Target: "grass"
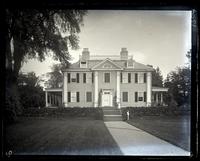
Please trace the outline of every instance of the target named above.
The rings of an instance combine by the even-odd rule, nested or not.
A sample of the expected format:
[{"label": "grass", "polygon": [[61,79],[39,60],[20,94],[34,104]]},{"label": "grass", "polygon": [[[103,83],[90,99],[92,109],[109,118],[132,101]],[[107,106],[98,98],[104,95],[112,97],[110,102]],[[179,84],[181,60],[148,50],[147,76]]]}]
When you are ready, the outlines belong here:
[{"label": "grass", "polygon": [[63,118],[28,118],[24,117],[19,119],[18,123],[6,127],[5,135],[6,139],[5,146],[6,151],[12,150],[13,154],[40,155],[123,155],[118,146],[101,120],[95,120],[84,118],[69,119]]},{"label": "grass", "polygon": [[184,116],[151,116],[135,117],[127,122],[132,125],[145,131],[164,140],[169,142],[182,148],[188,151],[190,151],[190,117],[186,115]]}]

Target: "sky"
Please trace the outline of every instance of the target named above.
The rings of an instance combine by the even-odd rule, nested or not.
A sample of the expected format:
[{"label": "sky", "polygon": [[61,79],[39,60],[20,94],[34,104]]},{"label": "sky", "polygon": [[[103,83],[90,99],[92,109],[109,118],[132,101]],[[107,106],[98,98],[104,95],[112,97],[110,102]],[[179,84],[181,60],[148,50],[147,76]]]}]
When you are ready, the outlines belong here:
[{"label": "sky", "polygon": [[[154,11],[114,10],[89,10],[87,15],[84,18],[84,26],[81,27],[81,32],[79,35],[79,44],[80,48],[77,50],[70,50],[70,53],[73,59],[71,61],[72,63],[78,61],[79,55],[81,55],[83,48],[89,48],[90,54],[93,55],[119,55],[122,47],[126,47],[130,56],[131,54],[134,60],[140,63],[153,65],[154,68],[159,67],[164,78],[165,79],[168,73],[173,70],[178,66],[184,66],[187,61],[186,54],[191,48],[191,11]],[[27,72],[34,71],[38,77],[39,76],[51,71],[51,66],[55,63],[59,63],[58,61],[54,61],[50,56],[44,61],[40,63],[37,59],[29,60],[24,64],[21,70],[23,72]]]}]

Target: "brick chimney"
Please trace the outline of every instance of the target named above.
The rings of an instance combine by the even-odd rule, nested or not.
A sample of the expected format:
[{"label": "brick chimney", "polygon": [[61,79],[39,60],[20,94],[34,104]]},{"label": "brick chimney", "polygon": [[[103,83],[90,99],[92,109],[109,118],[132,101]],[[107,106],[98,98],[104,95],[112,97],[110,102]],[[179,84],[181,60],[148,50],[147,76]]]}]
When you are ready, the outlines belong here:
[{"label": "brick chimney", "polygon": [[82,59],[85,60],[89,60],[90,58],[90,53],[88,49],[89,48],[83,48],[82,55]]},{"label": "brick chimney", "polygon": [[128,53],[127,48],[121,48],[120,56],[121,60],[127,60],[128,58]]}]

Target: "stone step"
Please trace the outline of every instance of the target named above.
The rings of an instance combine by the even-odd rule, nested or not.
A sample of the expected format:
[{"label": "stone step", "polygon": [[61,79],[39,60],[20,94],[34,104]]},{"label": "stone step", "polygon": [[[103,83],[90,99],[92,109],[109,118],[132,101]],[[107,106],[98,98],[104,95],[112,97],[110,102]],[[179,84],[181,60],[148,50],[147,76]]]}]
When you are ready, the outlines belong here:
[{"label": "stone step", "polygon": [[104,121],[122,121],[122,116],[120,115],[104,115]]},{"label": "stone step", "polygon": [[103,114],[106,115],[121,115],[121,111],[119,110],[103,110]]}]

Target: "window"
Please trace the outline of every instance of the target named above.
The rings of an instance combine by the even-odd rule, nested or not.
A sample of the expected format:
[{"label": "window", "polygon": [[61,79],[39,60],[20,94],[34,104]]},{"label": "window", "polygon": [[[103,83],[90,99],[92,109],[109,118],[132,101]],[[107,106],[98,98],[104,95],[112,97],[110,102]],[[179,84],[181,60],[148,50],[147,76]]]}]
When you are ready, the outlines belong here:
[{"label": "window", "polygon": [[123,92],[122,94],[122,98],[123,102],[128,102],[128,92]]},{"label": "window", "polygon": [[104,82],[106,83],[110,83],[110,73],[104,73]]},{"label": "window", "polygon": [[144,75],[144,83],[146,83],[147,74],[145,72]]},{"label": "window", "polygon": [[122,73],[122,80],[123,78],[122,82],[124,83],[128,83],[128,73]]},{"label": "window", "polygon": [[72,72],[71,75],[71,82],[76,82],[77,81],[77,77],[76,73]]},{"label": "window", "polygon": [[83,73],[83,83],[86,83],[86,73]]},{"label": "window", "polygon": [[138,92],[138,101],[143,101],[143,92]]},{"label": "window", "polygon": [[135,73],[135,83],[138,83],[138,75],[139,74]]},{"label": "window", "polygon": [[92,92],[86,92],[86,102],[92,102]]},{"label": "window", "polygon": [[85,61],[81,61],[80,64],[80,68],[87,68],[87,62]]},{"label": "window", "polygon": [[131,73],[128,73],[128,83],[131,83]]},{"label": "window", "polygon": [[69,83],[70,83],[71,77],[70,73],[67,74],[68,82]]},{"label": "window", "polygon": [[78,84],[79,82],[79,73],[76,74],[76,80]]},{"label": "window", "polygon": [[71,102],[76,102],[77,98],[76,97],[76,92],[71,92]]},{"label": "window", "polygon": [[138,83],[144,83],[144,74],[143,73],[139,73],[138,76]]},{"label": "window", "polygon": [[75,101],[80,102],[80,96],[79,92],[76,92],[76,96],[77,100]]}]

